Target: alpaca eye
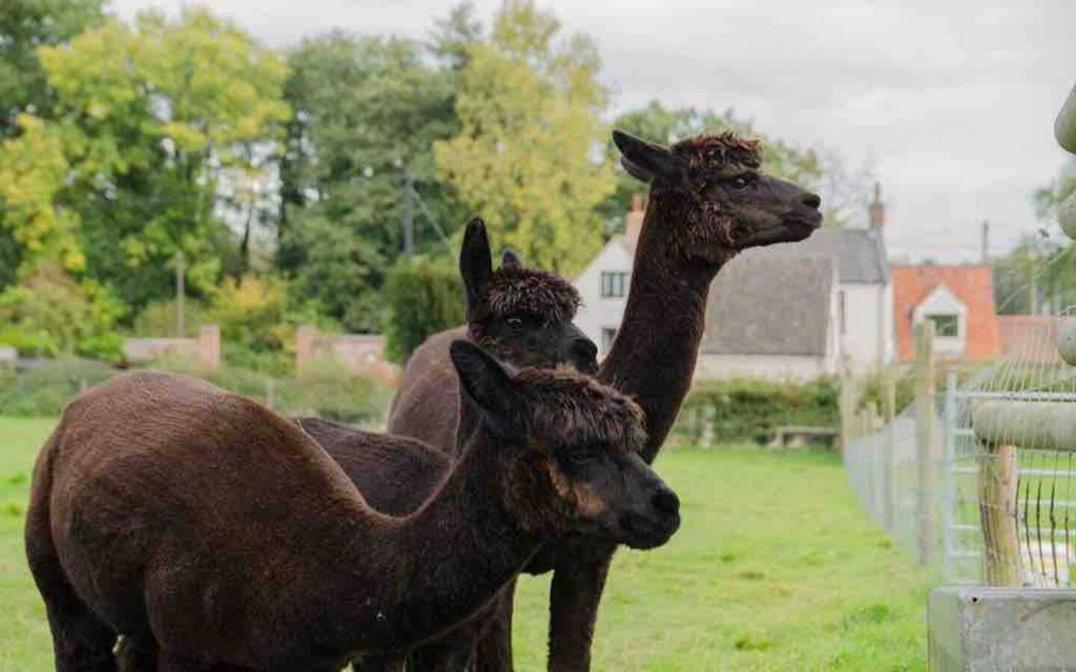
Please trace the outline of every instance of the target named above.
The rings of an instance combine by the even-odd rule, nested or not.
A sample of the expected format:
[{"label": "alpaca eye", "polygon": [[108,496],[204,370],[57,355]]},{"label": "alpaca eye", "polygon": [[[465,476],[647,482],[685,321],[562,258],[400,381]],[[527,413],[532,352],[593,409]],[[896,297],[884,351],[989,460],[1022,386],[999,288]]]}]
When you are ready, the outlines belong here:
[{"label": "alpaca eye", "polygon": [[517,329],[523,327],[523,322],[522,318],[518,317],[510,317],[506,319],[508,326]]},{"label": "alpaca eye", "polygon": [[732,188],[736,190],[742,190],[747,188],[750,184],[750,180],[746,176],[741,176],[733,179],[729,183]]},{"label": "alpaca eye", "polygon": [[586,452],[577,451],[569,454],[569,463],[574,467],[585,467],[591,464],[594,460],[593,456]]}]

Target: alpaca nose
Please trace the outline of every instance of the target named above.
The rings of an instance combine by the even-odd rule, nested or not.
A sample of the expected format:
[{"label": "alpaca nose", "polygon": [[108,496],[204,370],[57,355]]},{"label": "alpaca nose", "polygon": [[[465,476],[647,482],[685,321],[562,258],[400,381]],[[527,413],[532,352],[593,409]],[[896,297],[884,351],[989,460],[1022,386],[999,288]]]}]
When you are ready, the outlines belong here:
[{"label": "alpaca nose", "polygon": [[808,193],[803,196],[802,201],[803,204],[811,208],[818,208],[821,203],[821,199],[819,195],[812,193]]},{"label": "alpaca nose", "polygon": [[666,488],[662,488],[655,493],[652,497],[652,504],[655,509],[664,514],[672,515],[678,513],[680,502],[678,496],[670,489]]}]

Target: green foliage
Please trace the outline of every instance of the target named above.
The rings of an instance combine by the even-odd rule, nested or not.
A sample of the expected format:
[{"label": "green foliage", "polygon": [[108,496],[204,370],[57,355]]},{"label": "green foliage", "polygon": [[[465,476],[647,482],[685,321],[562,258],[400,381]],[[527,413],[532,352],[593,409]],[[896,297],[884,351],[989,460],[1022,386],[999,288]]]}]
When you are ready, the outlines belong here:
[{"label": "green foliage", "polygon": [[521,251],[532,264],[569,275],[586,264],[602,243],[602,221],[595,209],[612,191],[615,184],[610,160],[594,161],[594,149],[606,140],[608,130],[599,117],[607,105],[608,93],[598,81],[600,62],[594,44],[582,35],[555,42],[560,26],[552,15],[539,11],[530,0],[509,0],[496,17],[490,39],[470,46],[461,74],[456,109],[462,126],[458,135],[435,146],[439,176],[451,184],[469,210],[483,216],[493,239]]},{"label": "green foliage", "polygon": [[278,406],[287,410],[290,415],[303,416],[313,415],[341,422],[371,424],[383,423],[392,392],[372,379],[351,375],[336,365],[315,362],[303,371],[302,376],[284,381],[274,392]]},{"label": "green foliage", "polygon": [[1076,193],[1076,161],[1071,161],[1057,180],[1035,191],[1031,196],[1037,215],[1048,226],[1035,234],[1024,233],[1016,246],[1005,256],[992,260],[996,309],[1001,314],[1035,314],[1044,311],[1056,312],[1076,303],[1076,255],[1073,251],[1073,242],[1066,237],[1048,237],[1050,230],[1056,231],[1058,208],[1065,199]]},{"label": "green foliage", "polygon": [[460,325],[465,321],[462,281],[457,270],[449,265],[419,257],[409,261],[401,261],[390,271],[384,290],[388,311],[385,333],[386,339],[386,355],[392,361],[404,363],[413,350],[432,334]]},{"label": "green foliage", "polygon": [[82,270],[86,261],[76,238],[79,217],[71,210],[57,203],[57,197],[68,178],[70,167],[64,154],[63,138],[58,128],[48,126],[39,118],[24,114],[18,117],[17,125],[22,134],[0,143],[0,227],[9,231],[13,242],[19,245],[22,270],[31,269],[42,261],[56,262],[71,270]]},{"label": "green foliage", "polygon": [[224,193],[242,194],[267,177],[269,167],[263,157],[273,154],[290,111],[281,94],[287,67],[276,53],[262,48],[242,32],[201,9],[191,9],[172,22],[153,12],[141,15],[133,27],[112,21],[83,33],[64,48],[42,48],[39,53],[55,93],[57,122],[70,170],[61,193],[51,199],[76,212],[81,219],[80,242],[86,257],[86,275],[113,286],[128,305],[137,307],[173,292],[170,264],[178,252],[187,258],[187,283],[195,294],[208,291],[216,283],[225,254],[237,245],[215,207]]},{"label": "green foliage", "polygon": [[[135,317],[131,330],[132,334],[139,337],[176,337],[176,303],[174,299],[157,301],[149,304]],[[184,302],[184,337],[197,337],[201,327],[213,323],[209,308],[204,302],[188,298]]]},{"label": "green foliage", "polygon": [[99,24],[103,18],[103,0],[4,0],[0,5],[0,139],[17,133],[16,118],[20,112],[29,111],[40,116],[49,116],[53,100],[46,81],[46,76],[37,55],[37,49],[44,45],[60,45],[87,28]]},{"label": "green foliage", "polygon": [[13,371],[0,369],[0,415],[27,416],[54,416],[59,414],[70,399],[83,389],[100,383],[115,374],[114,369],[99,362],[67,357],[58,359],[43,366],[16,375]]},{"label": "green foliage", "polygon": [[220,326],[222,339],[256,351],[281,350],[290,339],[291,331],[286,319],[288,294],[285,283],[281,280],[270,276],[249,276],[240,280],[226,279],[216,293],[210,315],[214,323]]},{"label": "green foliage", "polygon": [[[799,184],[809,189],[817,189],[823,175],[822,161],[815,150],[796,146],[778,139],[770,139],[755,129],[751,122],[737,118],[731,108],[720,114],[708,109],[702,110],[693,107],[677,108],[666,108],[658,100],[652,100],[647,105],[621,114],[613,123],[613,127],[653,142],[668,145],[695,136],[733,130],[745,137],[757,137],[762,140],[764,161],[763,170],[773,175]],[[616,190],[600,207],[610,230],[617,230],[622,224],[633,193],[646,193],[647,187],[621,169],[616,174]],[[605,144],[607,157],[614,162],[619,160],[619,152],[610,139]]]},{"label": "green foliage", "polygon": [[122,313],[122,307],[112,295],[100,286],[88,281],[81,284],[55,266],[43,265],[36,272],[0,294],[0,344],[12,345],[25,354],[54,355],[58,353],[77,354],[116,361],[122,356],[122,339],[115,331],[116,320]]},{"label": "green foliage", "polygon": [[836,379],[821,378],[807,383],[777,382],[760,379],[733,379],[721,381],[708,381],[695,386],[686,398],[674,431],[681,440],[696,443],[704,436],[708,424],[716,442],[749,441],[763,443],[769,440],[779,425],[797,425],[835,427],[839,421],[838,395],[839,389]]},{"label": "green foliage", "polygon": [[294,280],[296,294],[317,302],[323,311],[352,332],[379,331],[383,307],[379,292],[387,270],[402,253],[405,173],[409,176],[418,251],[445,250],[439,227],[456,228],[464,215],[435,180],[432,144],[457,132],[458,125],[453,107],[454,77],[428,60],[421,45],[410,41],[334,33],[308,41],[289,55],[290,74],[285,94],[296,112],[289,129],[287,148],[281,167],[284,206],[280,240],[279,264]]}]

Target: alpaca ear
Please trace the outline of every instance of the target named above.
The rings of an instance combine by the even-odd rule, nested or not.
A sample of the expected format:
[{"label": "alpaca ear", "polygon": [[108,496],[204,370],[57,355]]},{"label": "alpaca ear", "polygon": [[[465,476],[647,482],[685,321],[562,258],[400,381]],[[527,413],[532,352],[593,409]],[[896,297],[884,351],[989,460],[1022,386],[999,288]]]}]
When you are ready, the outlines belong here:
[{"label": "alpaca ear", "polygon": [[640,139],[622,131],[613,130],[613,140],[621,153],[621,162],[626,171],[641,182],[652,183],[657,180],[670,185],[680,184],[684,177],[684,167],[681,159],[673,154],[669,149]]},{"label": "alpaca ear", "polygon": [[510,426],[515,395],[515,390],[510,371],[496,359],[478,346],[468,341],[456,340],[450,345],[450,355],[460,380],[461,394],[481,408],[489,426],[502,432]]},{"label": "alpaca ear", "polygon": [[466,289],[466,304],[465,315],[469,322],[473,311],[481,301],[493,271],[490,245],[484,221],[476,217],[466,225],[459,263],[460,272]]},{"label": "alpaca ear", "polygon": [[506,248],[502,254],[501,266],[507,268],[517,268],[523,265],[520,257],[516,252],[509,248]]}]

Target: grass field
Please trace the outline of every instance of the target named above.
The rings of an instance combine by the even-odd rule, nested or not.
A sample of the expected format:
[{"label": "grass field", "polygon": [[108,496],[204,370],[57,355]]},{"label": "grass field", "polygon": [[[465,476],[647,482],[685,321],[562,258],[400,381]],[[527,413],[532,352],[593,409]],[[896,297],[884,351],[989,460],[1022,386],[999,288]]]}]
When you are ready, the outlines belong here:
[{"label": "grass field", "polygon": [[[684,526],[669,545],[653,552],[619,552],[606,591],[595,644],[596,670],[925,670],[924,578],[862,514],[835,456],[801,453],[777,455],[744,448],[715,451],[678,450],[664,454],[658,468],[683,499]],[[0,419],[0,652],[0,671],[27,672],[52,669],[50,641],[42,607],[25,566],[21,540],[22,516],[33,457],[52,426],[49,420]],[[543,670],[548,577],[525,578],[517,601],[516,626],[517,669]]]}]

